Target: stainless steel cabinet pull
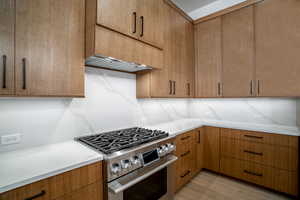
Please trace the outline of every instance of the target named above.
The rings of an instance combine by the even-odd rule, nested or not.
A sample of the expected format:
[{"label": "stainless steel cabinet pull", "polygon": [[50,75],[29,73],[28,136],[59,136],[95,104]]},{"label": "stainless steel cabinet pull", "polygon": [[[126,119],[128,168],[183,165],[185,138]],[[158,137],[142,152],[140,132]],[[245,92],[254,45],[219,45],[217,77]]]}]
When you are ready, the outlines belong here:
[{"label": "stainless steel cabinet pull", "polygon": [[176,81],[173,81],[173,95],[177,94],[176,93]]},{"label": "stainless steel cabinet pull", "polygon": [[263,156],[263,153],[259,153],[247,150],[244,150],[244,153],[247,153],[255,155]]},{"label": "stainless steel cabinet pull", "polygon": [[246,170],[244,170],[244,174],[245,173],[256,176],[261,177],[264,175],[262,174],[261,174],[253,172]]},{"label": "stainless steel cabinet pull", "polygon": [[263,137],[259,136],[248,135],[244,135],[244,137],[252,138],[257,139],[263,139]]},{"label": "stainless steel cabinet pull", "polygon": [[25,90],[26,88],[26,60],[24,57],[22,60],[22,68],[23,74],[22,72],[23,76],[23,84],[22,89]]},{"label": "stainless steel cabinet pull", "polygon": [[181,178],[183,178],[190,174],[191,171],[189,169],[185,174],[181,175]]},{"label": "stainless steel cabinet pull", "polygon": [[137,29],[137,13],[135,12],[133,12],[134,22],[133,33],[132,31],[133,34],[136,33]]},{"label": "stainless steel cabinet pull", "polygon": [[25,199],[23,200],[32,200],[43,196],[47,193],[43,190],[38,194],[33,196]]},{"label": "stainless steel cabinet pull", "polygon": [[181,153],[181,157],[183,157],[191,153],[189,152],[191,151],[188,151],[186,152],[182,154]]},{"label": "stainless steel cabinet pull", "polygon": [[5,89],[6,89],[6,63],[7,59],[6,55],[3,55],[3,83],[2,88]]},{"label": "stainless steel cabinet pull", "polygon": [[169,80],[169,87],[170,91],[169,89],[169,93],[171,96],[173,92],[172,89],[172,84],[173,84],[171,80]]},{"label": "stainless steel cabinet pull", "polygon": [[141,21],[141,32],[140,37],[143,37],[144,35],[144,16],[142,16],[140,17]]}]

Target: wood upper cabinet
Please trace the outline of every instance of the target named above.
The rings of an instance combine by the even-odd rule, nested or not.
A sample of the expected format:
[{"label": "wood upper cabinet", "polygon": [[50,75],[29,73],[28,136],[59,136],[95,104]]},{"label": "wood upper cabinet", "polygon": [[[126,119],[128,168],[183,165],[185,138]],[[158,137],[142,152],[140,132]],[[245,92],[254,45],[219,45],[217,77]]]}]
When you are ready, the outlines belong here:
[{"label": "wood upper cabinet", "polygon": [[127,35],[129,35],[133,37],[138,37],[137,24],[137,1],[139,0],[126,0],[128,1],[120,0],[97,0],[97,24],[99,24],[117,31]]},{"label": "wood upper cabinet", "polygon": [[97,0],[97,24],[102,25],[109,28],[131,37],[138,39],[152,45],[162,48],[163,46],[162,16],[163,14],[162,8],[163,0],[131,0],[127,1],[121,0]]},{"label": "wood upper cabinet", "polygon": [[48,0],[38,2],[34,0],[16,0],[16,51],[15,60],[16,94],[22,96],[76,96],[80,97],[84,96],[84,27],[85,5],[84,1],[80,0],[69,1],[65,0],[58,1]]},{"label": "wood upper cabinet", "polygon": [[204,132],[204,138],[203,136],[204,147],[204,160],[205,160],[204,164],[204,168],[217,172],[219,172],[220,168],[220,133],[221,129],[220,128],[212,127],[205,127],[203,128]]},{"label": "wood upper cabinet", "polygon": [[193,34],[193,25],[182,16],[174,9],[168,5],[164,3],[162,7],[164,11],[163,24],[164,39],[163,62],[163,68],[149,72],[142,72],[137,74],[137,97],[140,98],[165,97],[171,98],[184,97],[192,97],[194,89],[194,63],[193,58],[194,56]]},{"label": "wood upper cabinet", "polygon": [[162,21],[163,17],[163,4],[164,4],[163,0],[137,0],[137,5],[138,23],[137,21],[138,29],[137,27],[138,35],[139,39],[143,41],[158,47],[161,48],[163,47],[163,25]]},{"label": "wood upper cabinet", "polygon": [[254,22],[253,18],[254,12],[253,5],[245,8],[235,11],[226,15],[222,16],[222,61],[223,59],[222,68],[222,93],[223,97],[242,97],[255,96],[255,79],[254,72],[255,74],[254,55]]},{"label": "wood upper cabinet", "polygon": [[15,0],[1,0],[0,3],[0,59],[0,95],[14,95],[14,27],[15,11],[14,13],[15,7]]},{"label": "wood upper cabinet", "polygon": [[255,24],[256,66],[257,90],[258,96],[281,97],[279,96],[286,97],[300,96],[300,81],[299,77],[300,71],[300,58],[299,54],[300,50],[300,2],[297,0],[266,0],[255,5]]},{"label": "wood upper cabinet", "polygon": [[195,69],[196,97],[221,97],[221,75],[222,67],[221,34],[221,18],[217,16],[217,18],[200,23],[195,26],[195,52],[196,58]]}]

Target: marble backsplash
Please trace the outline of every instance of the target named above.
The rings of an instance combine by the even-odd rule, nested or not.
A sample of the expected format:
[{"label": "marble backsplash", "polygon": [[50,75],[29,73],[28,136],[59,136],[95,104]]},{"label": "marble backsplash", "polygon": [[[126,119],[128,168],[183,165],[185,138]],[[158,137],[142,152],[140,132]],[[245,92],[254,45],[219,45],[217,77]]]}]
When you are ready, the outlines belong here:
[{"label": "marble backsplash", "polygon": [[186,118],[196,118],[231,121],[281,125],[291,126],[295,126],[300,117],[296,111],[300,109],[300,102],[293,99],[185,99],[136,99],[136,76],[132,74],[111,71],[91,68],[86,68],[86,98],[17,98],[0,98],[0,136],[19,133],[23,136],[20,144],[12,145],[0,145],[0,152],[9,151],[41,145],[59,142],[72,139],[79,136],[128,127],[150,125]]}]

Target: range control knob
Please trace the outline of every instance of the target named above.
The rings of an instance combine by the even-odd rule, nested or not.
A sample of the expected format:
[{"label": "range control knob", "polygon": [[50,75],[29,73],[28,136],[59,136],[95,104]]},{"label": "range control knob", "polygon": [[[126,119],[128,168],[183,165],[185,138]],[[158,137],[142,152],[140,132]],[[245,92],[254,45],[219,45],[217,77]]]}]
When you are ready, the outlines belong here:
[{"label": "range control knob", "polygon": [[126,159],[124,160],[122,160],[121,163],[123,169],[125,169],[129,168],[131,164],[130,160]]},{"label": "range control knob", "polygon": [[131,163],[134,165],[136,165],[140,163],[140,160],[138,156],[134,156],[133,158],[132,156]]},{"label": "range control knob", "polygon": [[113,163],[111,167],[111,171],[113,174],[117,174],[121,171],[121,167],[120,167],[119,163]]},{"label": "range control knob", "polygon": [[169,143],[168,145],[167,143],[169,152],[173,152],[171,151],[175,150],[175,146],[174,145]]}]

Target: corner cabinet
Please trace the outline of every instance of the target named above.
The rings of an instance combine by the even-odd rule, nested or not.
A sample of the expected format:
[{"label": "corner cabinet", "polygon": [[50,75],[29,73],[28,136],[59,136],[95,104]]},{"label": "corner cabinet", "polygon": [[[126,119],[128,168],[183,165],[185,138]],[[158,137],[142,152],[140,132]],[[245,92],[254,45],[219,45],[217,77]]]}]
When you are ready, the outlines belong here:
[{"label": "corner cabinet", "polygon": [[163,68],[153,70],[150,72],[141,72],[137,74],[137,97],[140,98],[165,98],[163,97],[172,98],[186,98],[194,96],[194,45],[193,24],[186,19],[173,8],[164,2],[163,7],[164,12],[163,21],[164,42],[163,55]]},{"label": "corner cabinet", "polygon": [[71,2],[66,0],[58,1],[45,0],[38,3],[33,0],[18,0],[14,1],[10,0],[3,0],[0,4],[0,13],[1,19],[0,26],[1,30],[0,35],[0,43],[1,63],[0,68],[1,72],[0,79],[1,84],[0,95],[21,96],[31,96],[84,97],[84,27],[85,5],[84,1],[79,0],[75,0]]}]

